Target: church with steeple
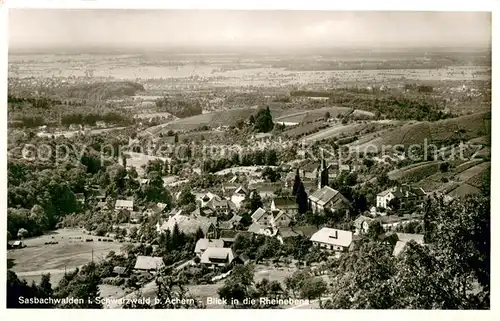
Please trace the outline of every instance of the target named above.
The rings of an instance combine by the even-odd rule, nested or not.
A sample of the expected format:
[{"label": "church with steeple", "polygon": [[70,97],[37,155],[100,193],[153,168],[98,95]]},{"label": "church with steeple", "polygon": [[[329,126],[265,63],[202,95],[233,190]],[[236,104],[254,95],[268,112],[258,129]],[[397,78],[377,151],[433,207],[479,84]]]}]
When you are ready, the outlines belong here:
[{"label": "church with steeple", "polygon": [[320,165],[318,171],[318,179],[317,177],[318,185],[318,189],[320,189],[325,186],[328,186],[329,182],[329,176],[328,169],[329,171],[329,166],[326,162],[325,158],[324,157],[323,149],[320,149]]}]

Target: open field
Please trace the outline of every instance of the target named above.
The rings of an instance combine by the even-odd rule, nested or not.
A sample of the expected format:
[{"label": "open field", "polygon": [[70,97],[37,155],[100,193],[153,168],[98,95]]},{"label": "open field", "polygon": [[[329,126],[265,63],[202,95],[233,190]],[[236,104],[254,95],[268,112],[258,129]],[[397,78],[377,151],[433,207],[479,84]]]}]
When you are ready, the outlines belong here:
[{"label": "open field", "polygon": [[491,166],[491,162],[485,162],[480,164],[479,164],[466,170],[465,170],[458,175],[457,176],[458,180],[465,182],[477,175],[482,173],[485,170]]},{"label": "open field", "polygon": [[390,129],[386,131],[378,137],[357,146],[362,148],[367,144],[381,148],[383,146],[392,146],[400,144],[407,146],[414,144],[422,144],[426,141],[429,143],[438,143],[454,137],[467,140],[483,136],[490,133],[491,127],[491,117],[490,113],[479,113],[475,114],[442,120],[435,122],[417,122],[404,125],[398,128]]},{"label": "open field", "polygon": [[[57,283],[64,274],[65,268],[68,271],[89,263],[92,259],[97,260],[104,257],[111,251],[119,252],[121,248],[125,243],[113,242],[101,242],[97,241],[98,237],[85,234],[81,229],[60,229],[51,234],[44,235],[39,237],[27,239],[24,242],[27,247],[20,249],[9,250],[6,257],[14,262],[12,269],[20,278],[24,278],[30,281],[34,280],[38,281],[43,273],[50,273],[52,284]],[[59,244],[46,245],[43,243],[53,241],[59,242]],[[85,238],[93,238],[94,242],[86,242]],[[82,239],[74,239],[80,237]]]},{"label": "open field", "polygon": [[328,127],[328,124],[324,122],[315,122],[313,123],[303,124],[298,126],[294,128],[283,132],[283,136],[290,138],[299,138],[319,131],[324,128]]},{"label": "open field", "polygon": [[360,123],[354,123],[346,125],[336,124],[328,128],[307,136],[302,139],[306,142],[312,142],[324,140],[333,138],[341,136],[350,136],[358,134],[364,135],[362,133],[376,131],[387,125],[376,123],[366,123],[368,124]]},{"label": "open field", "polygon": [[444,162],[434,161],[436,162],[428,162],[419,166],[415,166],[413,165],[408,168],[403,168],[394,170],[388,173],[388,177],[392,180],[399,180],[410,183],[411,182],[417,182],[425,178],[438,172],[440,164]]},{"label": "open field", "polygon": [[345,107],[325,107],[312,110],[307,110],[299,111],[295,113],[282,116],[275,119],[276,121],[281,122],[299,122],[313,121],[324,118],[325,114],[328,112],[332,118],[339,117],[349,114],[353,111],[351,108]]}]

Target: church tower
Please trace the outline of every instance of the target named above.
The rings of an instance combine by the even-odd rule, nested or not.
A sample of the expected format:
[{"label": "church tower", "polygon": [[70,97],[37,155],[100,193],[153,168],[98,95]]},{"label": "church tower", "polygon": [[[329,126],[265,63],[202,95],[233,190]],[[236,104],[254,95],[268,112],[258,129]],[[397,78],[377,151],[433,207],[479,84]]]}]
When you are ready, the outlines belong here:
[{"label": "church tower", "polygon": [[320,167],[318,173],[318,189],[320,189],[325,186],[328,185],[329,181],[328,167],[325,158],[324,159],[323,149],[320,148]]}]

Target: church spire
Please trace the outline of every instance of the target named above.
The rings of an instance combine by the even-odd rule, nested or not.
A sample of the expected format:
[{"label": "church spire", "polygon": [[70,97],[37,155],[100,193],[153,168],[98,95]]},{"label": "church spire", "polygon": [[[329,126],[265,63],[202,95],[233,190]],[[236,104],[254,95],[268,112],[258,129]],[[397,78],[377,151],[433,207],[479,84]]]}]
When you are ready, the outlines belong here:
[{"label": "church spire", "polygon": [[318,189],[320,189],[329,183],[328,167],[325,160],[323,150],[324,149],[320,148],[320,167],[318,175]]}]

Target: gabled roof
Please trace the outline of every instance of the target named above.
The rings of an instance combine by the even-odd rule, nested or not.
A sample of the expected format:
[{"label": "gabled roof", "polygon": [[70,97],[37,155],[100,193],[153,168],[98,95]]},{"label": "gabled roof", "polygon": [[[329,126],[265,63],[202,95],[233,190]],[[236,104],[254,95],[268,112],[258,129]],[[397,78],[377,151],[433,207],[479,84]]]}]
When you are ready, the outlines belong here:
[{"label": "gabled roof", "polygon": [[163,259],[160,257],[142,256],[138,256],[135,264],[134,269],[147,270],[161,269],[164,265]]},{"label": "gabled roof", "polygon": [[258,233],[257,234],[261,232],[264,228],[264,227],[257,223],[253,223],[249,226],[248,231],[249,232],[254,233]]},{"label": "gabled roof", "polygon": [[113,273],[117,274],[122,275],[126,273],[126,268],[124,267],[119,266],[115,266],[113,269]]},{"label": "gabled roof", "polygon": [[229,218],[229,222],[233,223],[233,222],[235,223],[239,223],[241,221],[242,217],[236,214],[230,219]]},{"label": "gabled roof", "polygon": [[197,253],[204,251],[208,248],[211,247],[217,248],[221,248],[225,245],[222,239],[210,239],[202,238],[197,241],[194,252]]},{"label": "gabled roof", "polygon": [[117,201],[116,199],[115,207],[133,207],[134,201],[132,200],[128,200],[118,199]]},{"label": "gabled roof", "polygon": [[227,263],[231,263],[234,259],[235,255],[231,248],[230,248],[208,247],[203,253],[201,257],[201,263],[220,263],[218,262],[213,262],[214,258],[216,260],[227,260]]},{"label": "gabled roof", "polygon": [[355,219],[354,224],[355,227],[360,228],[362,227],[363,222],[367,221],[368,223],[374,220],[373,219],[362,215],[361,215],[359,217]]},{"label": "gabled roof", "polygon": [[325,186],[320,189],[316,191],[311,195],[310,194],[309,198],[311,201],[323,206],[330,202],[332,200],[337,196],[340,196],[343,202],[347,201],[343,195],[338,191],[328,186]]},{"label": "gabled roof", "polygon": [[235,194],[241,194],[248,195],[248,190],[242,186],[240,186],[232,193]]},{"label": "gabled roof", "polygon": [[261,219],[266,213],[267,212],[263,209],[259,207],[251,216],[254,221],[257,221]]},{"label": "gabled roof", "polygon": [[352,241],[353,237],[353,233],[350,231],[346,231],[329,228],[323,228],[317,232],[313,234],[310,240],[314,242],[319,242],[321,243],[333,245],[345,247],[349,247]]},{"label": "gabled roof", "polygon": [[286,216],[287,217],[291,220],[294,218],[285,212],[280,210],[274,217],[274,220],[279,220],[282,216]]},{"label": "gabled roof", "polygon": [[309,238],[313,235],[318,231],[317,227],[313,225],[306,225],[304,226],[282,227],[279,228],[279,234],[284,238],[292,237],[297,236],[305,236]]}]

